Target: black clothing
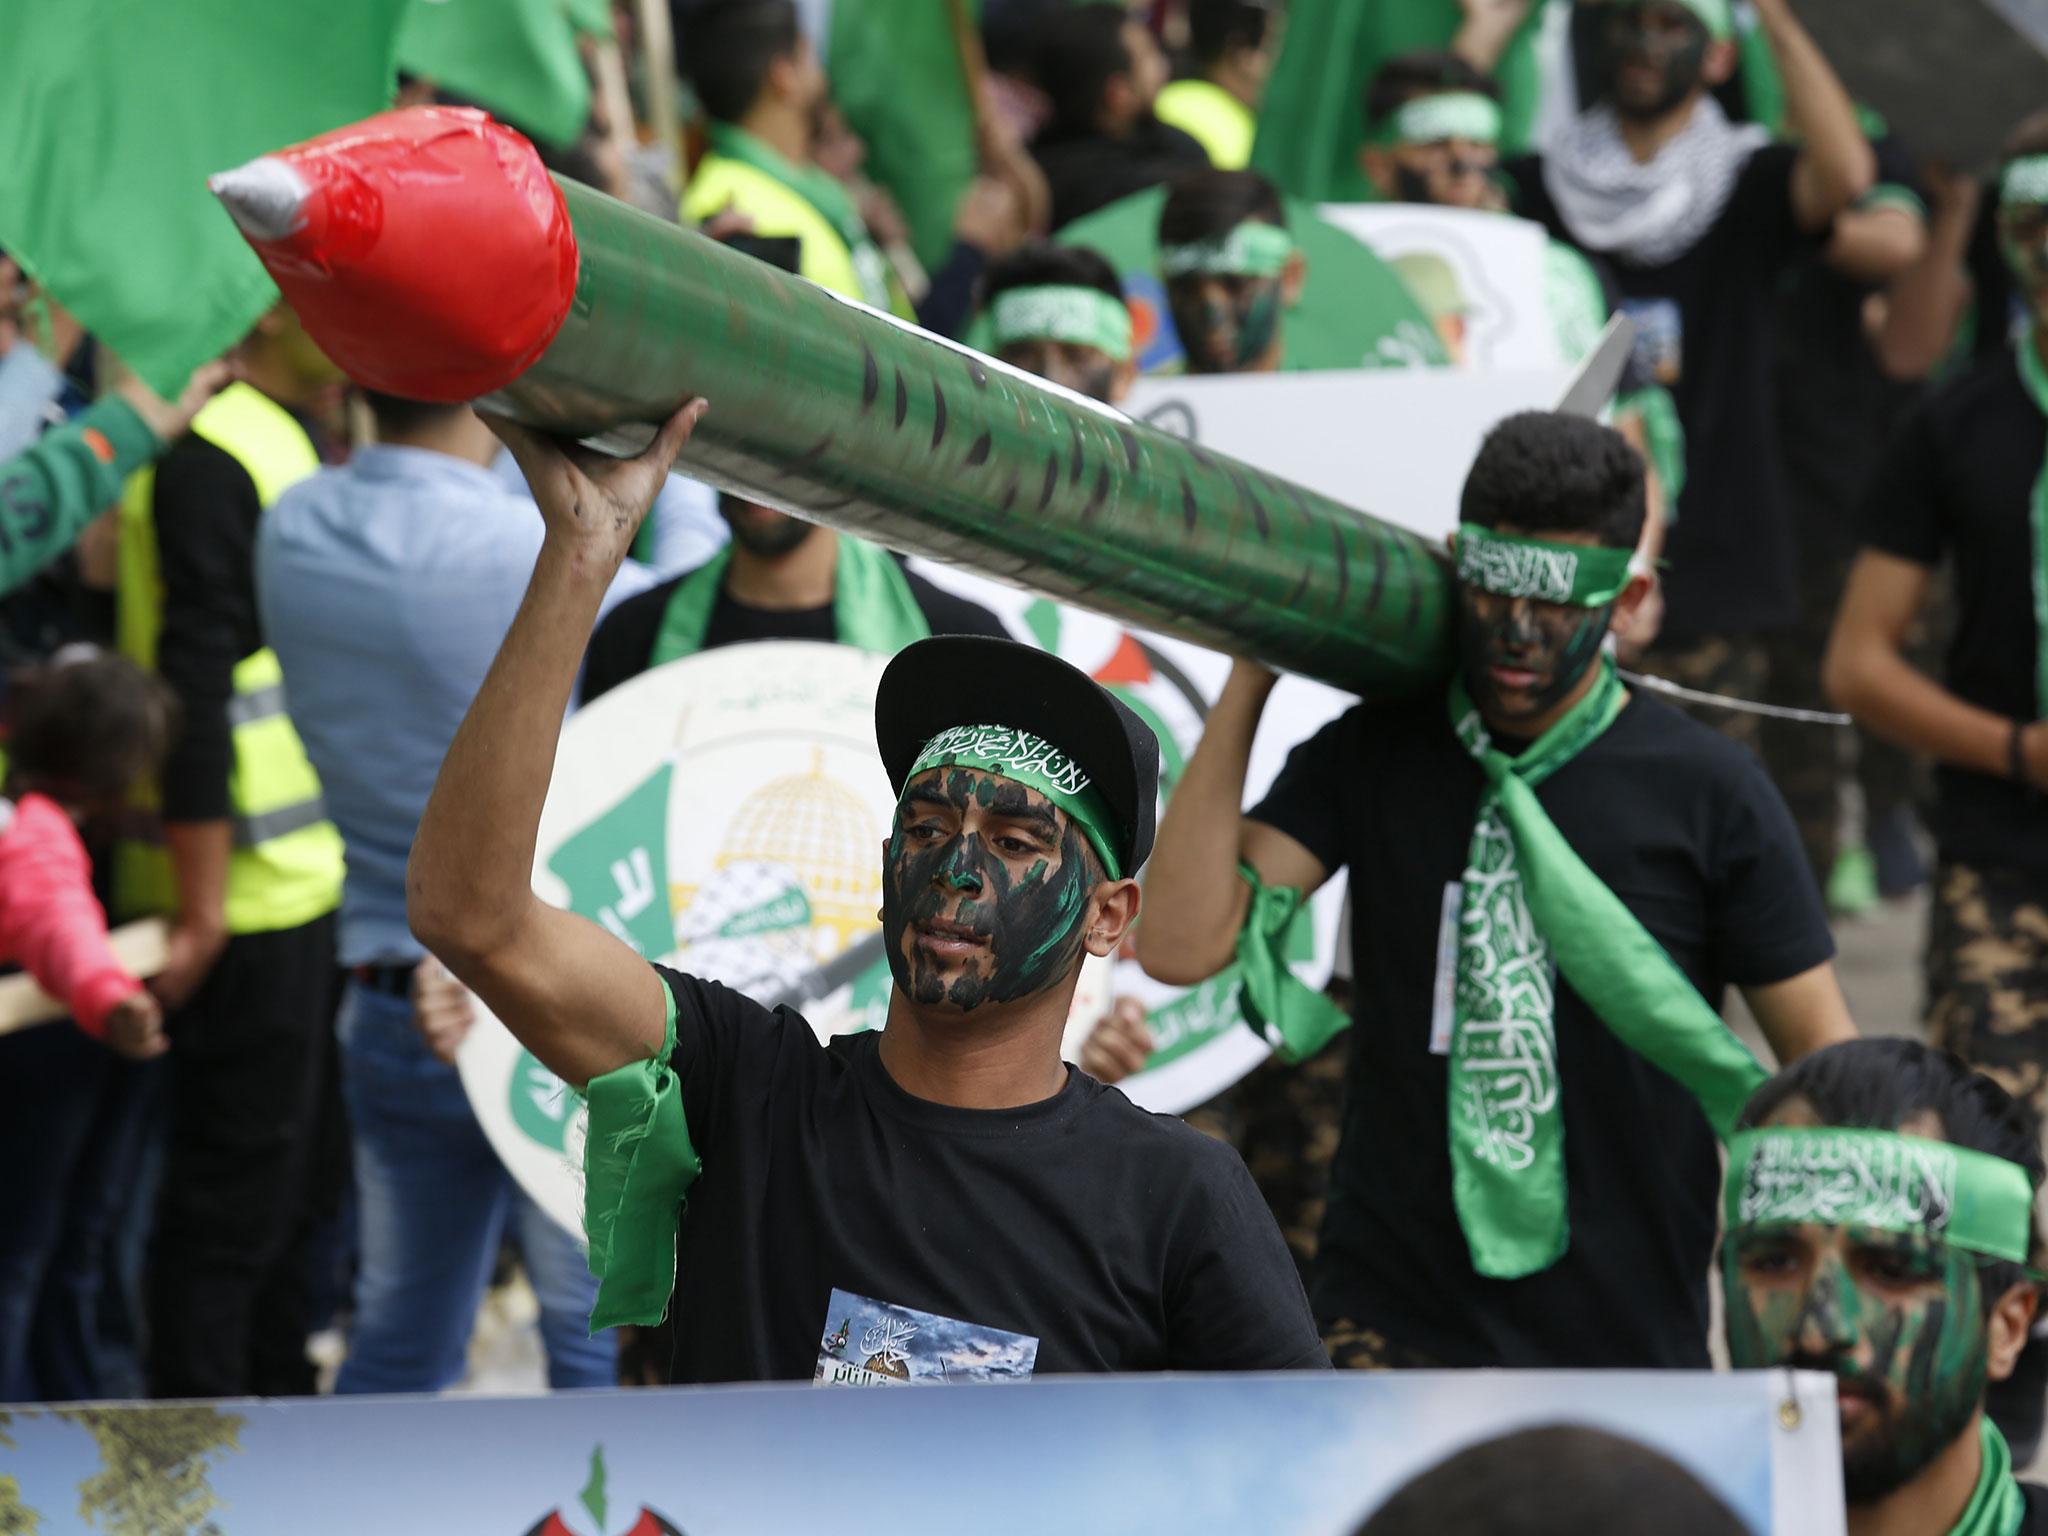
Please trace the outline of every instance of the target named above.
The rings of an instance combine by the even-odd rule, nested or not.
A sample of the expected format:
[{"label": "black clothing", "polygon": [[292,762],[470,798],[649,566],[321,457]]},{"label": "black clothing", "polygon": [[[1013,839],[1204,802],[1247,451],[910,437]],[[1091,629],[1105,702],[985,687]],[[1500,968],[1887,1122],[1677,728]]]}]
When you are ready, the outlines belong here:
[{"label": "black clothing", "polygon": [[[2048,455],[2048,421],[2025,393],[2015,355],[2009,350],[1970,366],[1913,409],[1900,423],[1862,506],[1857,528],[1864,545],[1930,567],[1952,560],[1956,623],[1944,669],[1944,685],[1958,697],[2003,716],[2029,721],[2038,717],[2038,634],[2032,590],[2036,558],[2030,525],[2033,488]],[[2010,780],[1944,764],[1936,768],[1937,797],[1931,824],[1944,859],[1987,868],[2019,868],[2048,873],[2048,799]]]},{"label": "black clothing", "polygon": [[2019,1485],[2024,1498],[2026,1515],[2020,1530],[2022,1536],[2048,1536],[2048,1487],[2020,1480]]},{"label": "black clothing", "polygon": [[1037,1340],[1034,1372],[1328,1368],[1291,1259],[1236,1153],[1171,1117],[1146,1113],[1074,1067],[1055,1098],[1004,1111],[959,1109],[914,1098],[895,1084],[878,1056],[878,1032],[841,1036],[821,1048],[804,1018],[787,1009],[770,1010],[720,985],[661,970],[678,1006],[676,1064],[702,1174],[689,1191],[679,1243],[674,1380],[685,1382],[812,1378],[837,1317],[827,1315],[835,1291]]},{"label": "black clothing", "polygon": [[[993,723],[1042,738],[1072,760],[1114,817],[1118,835],[1114,849],[1122,876],[1134,876],[1150,854],[1154,839],[1161,748],[1154,732],[1127,705],[1080,670],[1053,654],[1016,641],[934,636],[903,649],[890,663],[878,685],[875,709],[877,744],[892,786],[900,793],[922,749],[942,732],[958,727]],[[988,721],[989,707],[976,701],[985,694],[1000,699],[999,720]]]},{"label": "black clothing", "polygon": [[[1778,438],[1803,565],[1838,566],[1854,554],[1854,513],[1886,444],[1887,431],[1916,396],[1919,386],[1887,379],[1870,346],[1864,322],[1865,302],[1880,287],[1841,274],[1817,248],[1785,284],[1776,319],[1779,347],[1775,380]],[[1892,139],[1876,142],[1879,184],[1916,194],[1911,162]],[[1803,617],[1824,625],[1832,618],[1833,601],[1824,612]]]},{"label": "black clothing", "polygon": [[163,595],[157,670],[178,698],[180,723],[162,772],[163,816],[173,822],[221,820],[231,815],[229,787],[234,748],[227,710],[235,665],[263,645],[255,591],[254,540],[262,508],[256,486],[247,471],[230,453],[195,433],[188,433],[170,448],[157,466],[152,507]]},{"label": "black clothing", "polygon": [[1049,124],[1033,141],[1031,150],[1048,182],[1051,198],[1051,225],[1054,230],[1122,198],[1210,165],[1207,153],[1195,138],[1148,115],[1126,136],[1116,139],[1091,129],[1071,129]]},{"label": "black clothing", "polygon": [[[1348,1102],[1322,1233],[1314,1304],[1320,1321],[1344,1319],[1451,1366],[1706,1368],[1709,1272],[1721,1176],[1717,1144],[1697,1101],[1678,1083],[1626,1048],[1560,978],[1554,1015],[1571,1235],[1567,1253],[1547,1271],[1513,1281],[1478,1277],[1453,1204],[1447,1122],[1448,1056],[1431,1052],[1434,984],[1445,889],[1463,873],[1485,774],[1456,741],[1441,695],[1390,705],[1359,705],[1295,749],[1267,798],[1248,815],[1294,836],[1333,873],[1349,866],[1355,987]],[[1710,1003],[1719,1006],[1725,986],[1782,982],[1829,959],[1834,946],[1784,806],[1753,755],[1660,702],[1636,694],[1608,730],[1540,785],[1537,797],[1571,846],[1638,918]]]},{"label": "black clothing", "polygon": [[944,262],[929,274],[929,286],[924,298],[917,306],[918,323],[935,334],[956,339],[963,334],[974,312],[976,289],[988,264],[988,255],[978,247],[962,240],[955,240]]},{"label": "black clothing", "polygon": [[[1667,545],[1666,614],[1661,639],[1677,647],[1705,635],[1733,635],[1789,623],[1797,614],[1792,518],[1777,452],[1774,380],[1778,284],[1786,264],[1815,244],[1798,226],[1790,197],[1795,148],[1772,144],[1756,151],[1740,173],[1725,209],[1704,237],[1676,260],[1657,266],[1637,265],[1612,252],[1602,253],[1622,296],[1622,309],[1638,323],[1637,351],[1655,381],[1670,387],[1685,431],[1687,479]],[[1544,185],[1541,157],[1528,157],[1509,168],[1517,212],[1543,223],[1558,239],[1576,240]]]},{"label": "black clothing", "polygon": [[148,1272],[151,1325],[147,1369],[153,1396],[225,1397],[312,1390],[303,1344],[313,1324],[305,1244],[318,1203],[313,1192],[333,1060],[332,1027],[338,995],[333,914],[295,928],[232,937],[189,1004],[169,1017],[171,1104],[163,1178]]},{"label": "black clothing", "polygon": [[[596,629],[587,652],[582,688],[583,704],[647,670],[670,598],[689,572],[620,602]],[[804,610],[765,610],[742,604],[721,588],[709,618],[702,649],[766,640],[809,640],[833,644],[837,637],[832,604]],[[934,634],[965,634],[1010,638],[998,617],[980,605],[944,590],[908,568],[905,573],[913,598]]]}]

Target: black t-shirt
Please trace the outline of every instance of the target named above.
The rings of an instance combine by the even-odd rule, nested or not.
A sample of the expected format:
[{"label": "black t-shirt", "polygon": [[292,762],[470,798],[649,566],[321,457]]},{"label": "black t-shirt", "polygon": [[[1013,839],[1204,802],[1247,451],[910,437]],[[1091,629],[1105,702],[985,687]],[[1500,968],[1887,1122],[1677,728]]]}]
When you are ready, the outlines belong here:
[{"label": "black t-shirt", "polygon": [[[1784,287],[1778,314],[1779,352],[1775,384],[1778,415],[1778,438],[1802,557],[1837,567],[1854,552],[1854,513],[1884,448],[1887,431],[1913,399],[1919,387],[1886,378],[1870,346],[1864,323],[1865,304],[1876,287],[1840,273],[1816,249]],[[1881,184],[1915,195],[1911,161],[1889,137],[1875,143]],[[1823,623],[1828,614],[1808,615]]]},{"label": "black t-shirt", "polygon": [[[1686,482],[1667,545],[1665,636],[1676,644],[1710,634],[1735,634],[1790,623],[1797,617],[1795,546],[1776,440],[1773,376],[1779,283],[1785,266],[1814,243],[1798,226],[1791,202],[1791,174],[1798,152],[1788,145],[1762,147],[1747,161],[1719,218],[1700,241],[1671,263],[1647,267],[1605,252],[1626,313],[1638,324],[1637,351],[1652,379],[1671,389],[1686,436]],[[1541,157],[1527,157],[1509,167],[1517,212],[1541,222],[1561,239],[1576,239],[1544,185]]]},{"label": "black t-shirt", "polygon": [[[1445,890],[1464,870],[1484,773],[1455,740],[1442,697],[1353,708],[1294,751],[1268,797],[1248,815],[1300,840],[1331,872],[1350,868],[1354,993],[1348,1102],[1321,1238],[1314,1305],[1324,1323],[1345,1317],[1451,1366],[1706,1368],[1708,1327],[1707,1281],[1720,1183],[1718,1147],[1697,1101],[1677,1082],[1622,1045],[1560,978],[1555,1021],[1570,1229],[1569,1250],[1551,1269],[1514,1281],[1478,1277],[1453,1205],[1447,1119],[1448,1058],[1430,1050],[1435,974]],[[1831,958],[1833,945],[1789,815],[1760,765],[1747,751],[1656,700],[1635,695],[1608,730],[1538,787],[1538,799],[1573,848],[1653,935],[1709,1002],[1719,1006],[1725,986],[1782,982]]]},{"label": "black t-shirt", "polygon": [[[679,584],[691,573],[687,572],[618,604],[595,631],[587,651],[581,701],[587,703],[649,668],[651,654],[670,600]],[[838,639],[832,605],[800,610],[767,610],[742,604],[721,587],[709,616],[702,650],[763,640],[807,640],[831,643]],[[999,619],[982,606],[944,590],[907,567],[904,571],[912,596],[933,634],[974,635],[1011,638]]]},{"label": "black t-shirt", "polygon": [[[961,1326],[923,1325],[929,1343],[965,1342],[966,1357],[1014,1357],[1017,1336],[1035,1342],[1035,1373],[1328,1368],[1292,1261],[1238,1154],[1174,1118],[1147,1113],[1073,1066],[1055,1098],[1010,1110],[965,1110],[913,1098],[888,1076],[874,1032],[839,1037],[822,1049],[801,1015],[766,1008],[720,985],[661,969],[678,1005],[676,1056],[690,1133],[704,1170],[689,1192],[679,1244],[674,1380],[682,1382],[812,1378],[841,1323],[884,1306],[931,1314]],[[834,1359],[863,1360],[858,1327]]]},{"label": "black t-shirt", "polygon": [[[2031,721],[2040,714],[2037,684],[2039,636],[2031,587],[2036,558],[2030,525],[2033,488],[2048,458],[2048,421],[2025,393],[2015,355],[2008,350],[1973,364],[1915,407],[1900,423],[1862,505],[1857,532],[1865,545],[1929,567],[1952,560],[1956,623],[1944,670],[1947,689],[1966,701],[2004,716]],[[1937,797],[1932,826],[1943,856],[1974,865],[2048,871],[2048,800],[2008,780],[1942,764],[1936,771]]]},{"label": "black t-shirt", "polygon": [[2048,1536],[2048,1487],[2020,1480],[2018,1484],[2024,1497],[2026,1514],[2021,1529],[2021,1536]]}]

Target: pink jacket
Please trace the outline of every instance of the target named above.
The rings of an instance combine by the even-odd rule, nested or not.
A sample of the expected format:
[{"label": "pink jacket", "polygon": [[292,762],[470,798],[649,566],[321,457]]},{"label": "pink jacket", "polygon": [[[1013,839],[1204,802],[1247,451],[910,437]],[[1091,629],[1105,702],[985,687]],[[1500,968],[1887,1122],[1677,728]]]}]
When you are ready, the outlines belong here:
[{"label": "pink jacket", "polygon": [[128,973],[109,947],[105,914],[93,893],[87,852],[69,816],[50,798],[31,792],[13,805],[11,819],[0,824],[0,960],[21,965],[46,992],[66,1003],[82,1030],[103,1039],[106,1015],[115,1003],[141,989],[141,982]]}]

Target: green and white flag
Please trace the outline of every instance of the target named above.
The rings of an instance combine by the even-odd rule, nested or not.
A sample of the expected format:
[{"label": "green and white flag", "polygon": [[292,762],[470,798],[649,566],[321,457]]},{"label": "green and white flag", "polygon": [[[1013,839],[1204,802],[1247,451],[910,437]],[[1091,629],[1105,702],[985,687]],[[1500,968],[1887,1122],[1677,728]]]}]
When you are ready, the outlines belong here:
[{"label": "green and white flag", "polygon": [[570,910],[606,928],[649,960],[661,959],[677,947],[667,868],[668,823],[667,818],[672,768],[666,763],[607,811],[562,843],[547,861],[547,867],[568,886]]},{"label": "green and white flag", "polygon": [[394,43],[410,0],[347,0],[346,4],[306,5],[254,0],[32,0],[8,6],[0,46],[0,144],[6,145],[6,169],[0,176],[0,246],[161,395],[175,396],[193,368],[231,348],[277,299],[277,288],[205,184],[209,175],[381,110],[391,101]]}]

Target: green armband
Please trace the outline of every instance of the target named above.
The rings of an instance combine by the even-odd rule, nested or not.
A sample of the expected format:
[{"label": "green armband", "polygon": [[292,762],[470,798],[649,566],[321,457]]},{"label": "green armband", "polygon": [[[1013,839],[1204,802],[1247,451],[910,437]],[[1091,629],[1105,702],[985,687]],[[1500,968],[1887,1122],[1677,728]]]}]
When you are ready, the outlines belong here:
[{"label": "green armband", "polygon": [[1239,876],[1251,887],[1251,900],[1236,946],[1241,975],[1240,1008],[1247,1024],[1263,1036],[1281,1059],[1293,1065],[1317,1054],[1351,1022],[1349,1014],[1294,974],[1285,957],[1285,935],[1306,897],[1297,887],[1265,887],[1250,864],[1239,863]]},{"label": "green armband", "polygon": [[659,1054],[592,1079],[587,1086],[588,1124],[584,1153],[585,1219],[589,1270],[600,1281],[590,1323],[591,1333],[620,1324],[656,1325],[665,1317],[676,1280],[677,1239],[686,1193],[703,1169],[689,1136],[679,1078],[670,1064],[676,1045],[676,1003],[665,981],[665,1038]]}]

